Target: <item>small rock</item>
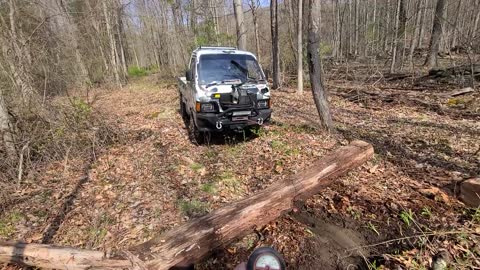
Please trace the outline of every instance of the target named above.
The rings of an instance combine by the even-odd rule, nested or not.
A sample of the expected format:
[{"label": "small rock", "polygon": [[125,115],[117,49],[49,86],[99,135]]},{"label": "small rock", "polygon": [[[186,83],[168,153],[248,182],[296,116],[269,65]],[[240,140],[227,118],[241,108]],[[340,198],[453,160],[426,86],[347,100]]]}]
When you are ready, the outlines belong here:
[{"label": "small rock", "polygon": [[449,252],[443,249],[442,249],[434,256],[432,266],[432,270],[445,270],[447,269],[450,258]]},{"label": "small rock", "polygon": [[467,206],[475,208],[480,207],[480,178],[474,178],[466,180],[460,184],[460,197],[461,201],[465,203]]}]

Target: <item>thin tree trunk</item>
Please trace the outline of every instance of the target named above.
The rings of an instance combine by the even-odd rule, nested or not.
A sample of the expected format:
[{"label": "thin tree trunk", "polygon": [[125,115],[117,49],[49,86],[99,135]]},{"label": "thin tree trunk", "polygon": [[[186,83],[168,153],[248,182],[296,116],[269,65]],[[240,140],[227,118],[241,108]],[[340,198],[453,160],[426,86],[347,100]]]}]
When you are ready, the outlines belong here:
[{"label": "thin tree trunk", "polygon": [[386,25],[384,29],[384,33],[383,36],[384,40],[383,45],[383,51],[385,51],[387,50],[388,40],[388,36],[390,25],[390,8],[389,10],[390,4],[390,0],[387,0],[386,9],[385,7],[386,19]]},{"label": "thin tree trunk", "polygon": [[252,14],[254,30],[255,45],[256,55],[259,62],[260,62],[260,47],[258,31],[257,12],[258,5],[254,2],[257,0],[251,0],[250,2],[250,6]]},{"label": "thin tree trunk", "polygon": [[418,0],[416,7],[415,23],[413,36],[410,43],[409,60],[410,61],[412,70],[413,70],[414,64],[413,58],[414,56],[415,50],[418,40],[418,34],[420,30],[421,16],[422,18],[421,14],[422,4],[423,0]]},{"label": "thin tree trunk", "polygon": [[303,9],[303,0],[298,0],[298,7],[297,40],[297,91],[299,95],[303,94],[303,41],[302,43],[303,38],[302,27],[303,27],[302,23]]},{"label": "thin tree trunk", "polygon": [[454,48],[456,46],[457,42],[457,36],[459,31],[458,28],[458,23],[463,0],[458,0],[458,3],[455,16],[455,20],[453,25],[451,42],[450,43],[450,48]]},{"label": "thin tree trunk", "polygon": [[320,1],[314,0],[309,0],[310,5],[309,12],[309,19],[308,42],[307,51],[310,79],[314,99],[320,118],[322,127],[329,131],[333,128],[332,121],[327,96],[323,82],[321,57],[320,56],[320,25],[321,21],[320,17],[321,7]]},{"label": "thin tree trunk", "polygon": [[235,16],[236,23],[237,43],[237,47],[242,50],[246,50],[246,44],[247,46],[246,39],[246,32],[244,23],[243,12],[242,1],[240,0],[233,0],[233,4]]},{"label": "thin tree trunk", "polygon": [[399,35],[400,15],[400,11],[402,3],[402,0],[397,0],[397,4],[395,22],[395,32],[393,42],[392,59],[390,69],[390,73],[394,73],[395,69],[397,55],[398,51]]},{"label": "thin tree trunk", "polygon": [[118,86],[122,86],[120,79],[118,68],[116,50],[116,44],[112,28],[111,21],[107,6],[107,1],[102,1],[103,7],[103,11],[105,19],[105,23],[107,31],[107,35],[109,39],[110,51],[110,61],[114,75],[115,82]]},{"label": "thin tree trunk", "polygon": [[438,0],[435,11],[431,38],[430,41],[429,53],[428,54],[424,65],[430,68],[437,66],[437,59],[442,33],[444,16],[445,6],[445,0]]},{"label": "thin tree trunk", "polygon": [[2,46],[3,52],[7,61],[9,65],[12,76],[14,80],[14,84],[18,87],[21,92],[24,102],[29,103],[32,99],[35,93],[32,82],[32,79],[26,69],[26,65],[24,62],[24,56],[29,54],[24,51],[28,48],[19,44],[19,37],[17,34],[16,22],[15,13],[15,0],[9,0],[8,4],[9,6],[10,32],[10,38],[11,50],[13,54],[9,53],[10,49],[9,51],[5,46]]},{"label": "thin tree trunk", "polygon": [[419,0],[423,2],[423,5],[421,11],[420,28],[418,37],[416,47],[421,48],[422,48],[423,44],[424,35],[425,31],[425,23],[426,15],[427,1],[429,0]]},{"label": "thin tree trunk", "polygon": [[191,29],[195,36],[196,36],[197,31],[196,30],[197,19],[196,14],[196,0],[191,0],[191,6],[190,21],[190,25]]},{"label": "thin tree trunk", "polygon": [[475,40],[479,35],[478,31],[480,31],[480,30],[478,30],[480,22],[480,1],[477,1],[475,4],[475,10],[477,11],[475,17],[474,23],[472,29],[472,30],[469,36],[471,41]]},{"label": "thin tree trunk", "polygon": [[271,88],[276,89],[280,88],[281,84],[280,71],[279,46],[278,33],[278,5],[277,0],[272,0],[270,4],[271,18],[271,26],[272,48],[272,58],[273,80],[273,84]]},{"label": "thin tree trunk", "polygon": [[[79,78],[79,84],[81,85],[90,84],[89,74],[83,59],[80,49],[79,43],[77,38],[78,30],[76,25],[67,8],[69,4],[64,1],[66,0],[61,0],[56,4],[60,5],[58,6],[59,12],[63,14],[63,16],[58,16],[54,17],[59,21],[58,25],[59,31],[61,28],[65,28],[66,34],[66,44],[71,45],[74,50],[76,63],[76,67],[80,75]],[[59,14],[52,14],[52,18],[55,15]]]},{"label": "thin tree trunk", "polygon": [[372,50],[374,53],[375,56],[376,54],[376,44],[378,44],[378,40],[376,39],[377,25],[377,18],[376,20],[377,14],[377,0],[374,0],[373,15],[373,19],[372,17],[373,22],[372,31],[372,47],[371,45]]},{"label": "thin tree trunk", "polygon": [[359,7],[358,0],[354,0],[354,22],[355,44],[354,52],[355,58],[358,54],[359,42]]},{"label": "thin tree trunk", "polygon": [[17,152],[15,145],[15,139],[12,127],[13,127],[6,104],[4,96],[3,88],[0,87],[0,134],[6,151],[7,157],[11,161],[15,162],[18,157]]}]

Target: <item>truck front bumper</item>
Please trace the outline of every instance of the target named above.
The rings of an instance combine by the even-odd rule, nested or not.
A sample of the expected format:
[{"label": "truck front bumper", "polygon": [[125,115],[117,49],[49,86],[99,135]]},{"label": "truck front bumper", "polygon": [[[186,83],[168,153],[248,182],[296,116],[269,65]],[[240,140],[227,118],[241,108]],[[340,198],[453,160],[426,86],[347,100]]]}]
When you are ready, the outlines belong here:
[{"label": "truck front bumper", "polygon": [[236,119],[230,115],[220,115],[217,113],[196,113],[196,124],[199,131],[206,132],[220,132],[228,130],[242,131],[245,127],[260,126],[270,121],[272,110],[270,109],[262,109],[258,110],[258,114],[254,116],[247,116],[242,119]]}]

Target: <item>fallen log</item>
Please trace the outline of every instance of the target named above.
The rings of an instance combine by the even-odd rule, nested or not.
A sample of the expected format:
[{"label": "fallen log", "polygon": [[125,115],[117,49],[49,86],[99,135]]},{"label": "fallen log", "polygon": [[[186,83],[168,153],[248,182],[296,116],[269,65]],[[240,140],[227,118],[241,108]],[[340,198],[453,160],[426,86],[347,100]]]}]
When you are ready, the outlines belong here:
[{"label": "fallen log", "polygon": [[132,267],[132,263],[128,260],[121,260],[109,259],[105,257],[103,252],[65,247],[58,247],[50,245],[20,243],[22,242],[10,243],[0,242],[0,262],[11,263],[28,266],[33,266],[41,268],[77,270],[86,269],[123,269]]},{"label": "fallen log", "polygon": [[149,269],[167,269],[179,264],[183,265],[198,261],[213,250],[225,245],[249,232],[255,227],[262,226],[282,215],[286,211],[291,209],[295,200],[302,200],[318,192],[329,185],[341,175],[363,163],[373,157],[374,150],[370,144],[362,141],[354,141],[349,145],[341,148],[314,163],[311,168],[283,182],[276,183],[264,190],[242,200],[229,204],[202,217],[175,228],[130,250],[144,261]]},{"label": "fallen log", "polygon": [[318,192],[329,185],[341,175],[362,164],[373,157],[373,147],[368,143],[361,141],[355,141],[350,144],[339,149],[319,160],[309,169],[284,181],[276,183],[265,189],[249,197],[227,205],[200,218],[192,220],[131,249],[128,253],[123,253],[128,260],[106,258],[102,252],[46,245],[30,244],[0,244],[0,262],[9,262],[45,268],[66,269],[101,269],[130,268],[167,269],[180,265],[185,265],[199,261],[215,249],[226,245],[254,229],[274,220],[293,207],[294,201],[304,199]]}]

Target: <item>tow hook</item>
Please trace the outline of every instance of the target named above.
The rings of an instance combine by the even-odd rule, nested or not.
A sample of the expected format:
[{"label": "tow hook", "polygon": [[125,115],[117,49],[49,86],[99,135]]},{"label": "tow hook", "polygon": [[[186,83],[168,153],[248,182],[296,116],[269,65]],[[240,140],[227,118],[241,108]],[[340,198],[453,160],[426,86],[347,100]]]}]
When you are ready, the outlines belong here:
[{"label": "tow hook", "polygon": [[258,118],[257,121],[258,125],[262,125],[264,121],[263,118]]},{"label": "tow hook", "polygon": [[219,130],[221,130],[223,126],[222,123],[223,122],[217,121],[216,124],[216,128]]}]

